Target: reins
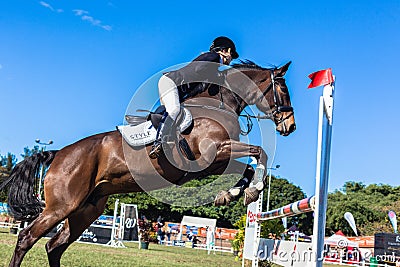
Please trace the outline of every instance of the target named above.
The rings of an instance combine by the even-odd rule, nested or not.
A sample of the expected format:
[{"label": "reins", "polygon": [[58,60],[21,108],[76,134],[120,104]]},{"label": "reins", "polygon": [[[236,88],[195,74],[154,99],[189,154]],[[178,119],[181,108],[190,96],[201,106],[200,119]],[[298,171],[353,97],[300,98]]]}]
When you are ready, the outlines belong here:
[{"label": "reins", "polygon": [[[293,107],[281,105],[281,100],[275,86],[277,79],[282,79],[282,77],[275,78],[274,74],[274,70],[270,70],[271,83],[267,87],[263,92],[262,95],[258,101],[261,101],[262,97],[264,97],[272,87],[273,92],[274,102],[274,110],[270,112],[265,115],[258,114],[257,116],[251,115],[244,109],[242,110],[247,114],[241,114],[238,116],[246,118],[247,126],[246,132],[241,129],[241,135],[245,136],[249,134],[252,129],[253,125],[252,118],[259,120],[264,119],[274,119],[275,115],[283,112],[293,112]],[[234,98],[240,108],[242,106],[235,94],[232,92]],[[282,119],[277,120],[277,124],[284,122],[290,115]],[[223,101],[221,92],[221,101]]]},{"label": "reins", "polygon": [[[281,100],[278,93],[276,88],[276,84],[278,79],[283,79],[283,77],[275,77],[273,68],[270,72],[271,82],[267,86],[260,97],[257,101],[261,101],[264,96],[272,89],[273,90],[274,108],[265,115],[250,115],[243,107],[244,114],[237,114],[230,106],[231,111],[226,108],[227,107],[224,102],[223,95],[221,91],[221,85],[219,92],[220,103],[218,107],[214,106],[197,104],[192,104],[182,103],[183,106],[188,107],[192,107],[203,108],[216,111],[222,112],[228,114],[236,118],[241,117],[246,117],[247,130],[240,129],[241,135],[245,136],[249,134],[253,127],[253,123],[252,119],[262,120],[263,119],[275,119],[277,125],[283,122],[287,119],[293,114],[293,107],[289,106],[281,105]],[[231,93],[237,104],[242,110],[242,103],[238,99],[235,93],[228,89]],[[282,118],[276,119],[275,115],[283,112],[292,112],[291,114]]]}]

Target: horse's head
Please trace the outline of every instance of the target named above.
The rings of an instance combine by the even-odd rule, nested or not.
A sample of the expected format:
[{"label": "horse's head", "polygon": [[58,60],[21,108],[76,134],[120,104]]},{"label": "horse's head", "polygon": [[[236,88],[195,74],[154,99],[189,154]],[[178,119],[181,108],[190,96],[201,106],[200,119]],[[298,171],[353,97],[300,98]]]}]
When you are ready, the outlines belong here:
[{"label": "horse's head", "polygon": [[[266,116],[274,121],[276,126],[276,130],[282,135],[286,136],[293,132],[296,128],[293,109],[291,105],[290,97],[284,76],[289,67],[291,61],[279,68],[263,68],[250,61],[246,61],[239,64],[233,65],[234,69],[239,71],[247,76],[252,82],[244,81],[238,82],[238,79],[234,79],[235,87],[235,93],[239,94],[240,96],[246,104],[251,105],[255,104],[258,109],[263,112]],[[228,84],[232,84],[231,78],[241,75],[231,75],[227,74],[227,80]]]}]

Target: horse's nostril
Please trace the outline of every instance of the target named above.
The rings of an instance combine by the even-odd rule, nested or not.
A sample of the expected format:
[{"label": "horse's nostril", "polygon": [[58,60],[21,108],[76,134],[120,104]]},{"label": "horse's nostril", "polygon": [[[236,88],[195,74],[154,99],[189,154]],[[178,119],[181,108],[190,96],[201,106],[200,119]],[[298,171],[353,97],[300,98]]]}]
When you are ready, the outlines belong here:
[{"label": "horse's nostril", "polygon": [[289,132],[292,132],[296,130],[296,125],[294,124],[292,124],[289,129]]}]

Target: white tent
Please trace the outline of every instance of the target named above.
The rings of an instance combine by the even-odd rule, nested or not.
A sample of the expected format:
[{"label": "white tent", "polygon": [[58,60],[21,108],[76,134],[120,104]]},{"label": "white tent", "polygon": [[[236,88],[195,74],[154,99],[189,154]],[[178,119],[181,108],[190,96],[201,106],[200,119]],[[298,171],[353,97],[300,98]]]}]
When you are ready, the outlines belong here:
[{"label": "white tent", "polygon": [[180,227],[180,237],[182,238],[183,225],[190,226],[199,227],[203,227],[207,229],[207,239],[206,241],[208,253],[210,253],[210,250],[214,249],[215,244],[215,240],[214,239],[215,235],[216,219],[212,219],[199,217],[188,216],[184,216],[181,222]]},{"label": "white tent", "polygon": [[199,217],[188,216],[184,216],[181,222],[181,230],[183,225],[199,227],[204,227],[204,228],[208,227],[212,227],[215,228],[216,224],[216,219],[212,219]]},{"label": "white tent", "polygon": [[352,242],[349,240],[344,236],[336,234],[335,234],[325,239],[324,244],[329,245],[343,247],[359,247],[358,243],[354,242]]}]

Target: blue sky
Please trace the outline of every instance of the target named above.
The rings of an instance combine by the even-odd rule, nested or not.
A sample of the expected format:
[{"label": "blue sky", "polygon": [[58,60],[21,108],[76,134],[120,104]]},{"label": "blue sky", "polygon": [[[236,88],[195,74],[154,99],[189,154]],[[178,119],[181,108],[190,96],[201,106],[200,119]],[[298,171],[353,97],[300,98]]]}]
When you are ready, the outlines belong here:
[{"label": "blue sky", "polygon": [[331,161],[330,191],[340,188],[347,181],[352,180],[367,183],[385,183],[400,186],[397,167],[400,147],[398,140],[399,124],[397,103],[400,96],[397,80],[400,42],[400,2],[392,0],[382,1],[233,1],[216,3],[211,1],[138,1],[83,1],[49,0],[43,1],[15,0],[0,2],[0,104],[2,117],[0,129],[0,155],[10,152],[19,155],[25,146],[33,147],[36,137],[44,141],[52,139],[55,143],[47,148],[58,149],[92,134],[112,130],[122,123],[124,113],[135,90],[153,74],[172,65],[189,61],[208,48],[212,40],[219,35],[226,35],[234,40],[241,59],[250,59],[263,66],[285,64],[289,59],[293,62],[287,74],[287,80],[296,114],[297,131],[288,137],[277,136],[277,149],[274,163],[282,166],[274,173],[302,187],[309,196],[314,190],[318,104],[321,88],[307,90],[308,75],[314,71],[331,67],[337,78]]}]

